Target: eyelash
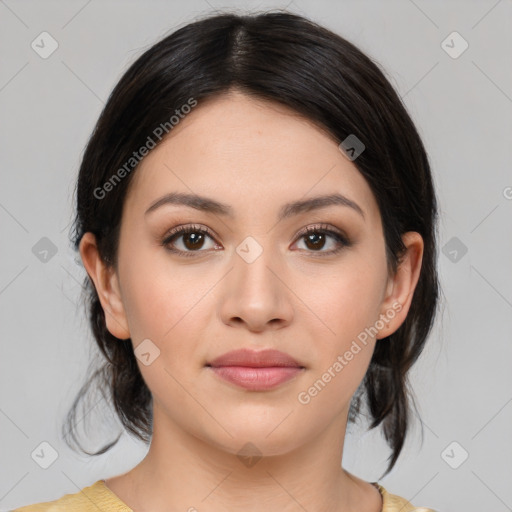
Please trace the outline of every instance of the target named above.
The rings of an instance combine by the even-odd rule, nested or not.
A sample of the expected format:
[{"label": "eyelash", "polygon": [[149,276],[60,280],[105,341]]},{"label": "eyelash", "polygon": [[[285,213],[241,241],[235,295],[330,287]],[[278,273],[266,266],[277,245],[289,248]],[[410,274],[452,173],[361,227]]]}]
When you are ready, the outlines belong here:
[{"label": "eyelash", "polygon": [[[173,248],[169,245],[173,239],[185,234],[196,233],[206,234],[215,241],[215,237],[210,229],[196,225],[188,225],[186,226],[179,226],[167,233],[161,243],[169,252],[181,254],[186,257],[192,257],[201,252],[208,252],[203,250],[193,251],[183,251],[179,249]],[[314,254],[317,253],[320,257],[332,255],[336,254],[343,249],[352,245],[349,239],[341,233],[333,230],[329,226],[324,224],[309,226],[297,234],[297,238],[301,238],[313,233],[319,233],[328,235],[333,237],[341,246],[335,249],[328,251],[306,251]]]}]

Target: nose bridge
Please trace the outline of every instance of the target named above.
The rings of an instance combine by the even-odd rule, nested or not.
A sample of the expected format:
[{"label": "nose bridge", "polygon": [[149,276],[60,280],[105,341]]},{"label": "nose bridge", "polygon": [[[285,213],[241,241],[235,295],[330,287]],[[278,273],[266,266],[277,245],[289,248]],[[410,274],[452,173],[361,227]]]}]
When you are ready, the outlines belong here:
[{"label": "nose bridge", "polygon": [[[236,247],[233,256],[233,270],[227,275],[221,305],[221,312],[224,322],[243,321],[251,328],[260,329],[269,322],[279,320],[284,323],[290,321],[292,309],[287,288],[281,281],[279,274],[279,261],[267,244],[263,245],[263,239],[258,240],[252,236],[248,236]],[[267,243],[270,238],[266,238]]]},{"label": "nose bridge", "polygon": [[274,297],[278,291],[279,286],[276,280],[275,271],[271,271],[272,265],[277,266],[277,260],[275,254],[273,254],[268,242],[268,237],[264,242],[262,238],[258,240],[252,236],[247,236],[236,248],[234,258],[234,277],[237,281],[238,294],[245,296],[255,303],[259,301],[265,301],[268,303],[270,296]]}]

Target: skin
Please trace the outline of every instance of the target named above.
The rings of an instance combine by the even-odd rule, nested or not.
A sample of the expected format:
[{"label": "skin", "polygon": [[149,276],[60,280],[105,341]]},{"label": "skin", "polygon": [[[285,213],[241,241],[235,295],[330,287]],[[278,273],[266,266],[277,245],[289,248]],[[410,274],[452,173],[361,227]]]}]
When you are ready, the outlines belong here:
[{"label": "skin", "polygon": [[[179,510],[245,510],[249,512],[315,511],[380,512],[382,500],[377,488],[340,467],[350,401],[366,372],[376,343],[396,330],[406,318],[421,266],[423,242],[419,233],[407,232],[403,237],[407,252],[395,276],[388,274],[380,212],[372,192],[353,162],[342,154],[336,141],[321,128],[282,106],[233,92],[200,103],[172,131],[168,137],[145,157],[134,175],[123,208],[117,268],[107,267],[99,257],[93,233],[85,233],[80,245],[81,257],[101,300],[110,333],[121,339],[131,338],[134,348],[148,338],[161,352],[149,366],[136,361],[153,397],[154,427],[151,445],[145,458],[129,472],[106,480],[107,487],[136,512]],[[286,352],[306,367],[298,376],[270,391],[249,391],[222,380],[204,365],[224,352],[243,347],[255,349],[274,348]],[[298,402],[298,393],[308,390],[351,345],[356,336],[392,309],[395,314],[382,328],[307,405]],[[277,214],[283,203],[338,191],[360,205],[365,218],[349,207],[336,205],[277,221]],[[180,205],[165,205],[146,215],[148,207],[167,192],[197,193],[231,205],[235,217],[229,218]],[[190,257],[170,253],[161,243],[170,229],[187,223],[210,228],[216,236],[195,248],[185,234],[174,239],[174,247],[194,254]],[[316,249],[299,230],[322,222],[342,231],[353,243],[336,254],[327,254],[340,245],[330,234]],[[264,252],[250,264],[235,251],[247,236],[254,237]],[[249,467],[236,454],[250,441],[263,457]]]}]

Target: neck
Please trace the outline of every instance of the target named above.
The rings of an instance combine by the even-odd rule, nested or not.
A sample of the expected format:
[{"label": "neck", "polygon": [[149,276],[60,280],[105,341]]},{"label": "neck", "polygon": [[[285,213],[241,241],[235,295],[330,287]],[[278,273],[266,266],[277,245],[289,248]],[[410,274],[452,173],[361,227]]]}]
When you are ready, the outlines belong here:
[{"label": "neck", "polygon": [[153,432],[150,448],[145,458],[127,474],[124,495],[112,485],[108,485],[121,499],[138,512],[168,510],[207,510],[211,512],[240,509],[249,512],[294,512],[301,508],[310,512],[334,512],[360,510],[362,501],[369,504],[367,510],[380,511],[380,495],[377,490],[368,491],[369,484],[350,474],[341,467],[343,444],[346,430],[347,410],[320,434],[313,439],[284,454],[266,456],[253,444],[240,443],[246,447],[241,450],[215,446],[185,431],[172,421],[154,403]]}]

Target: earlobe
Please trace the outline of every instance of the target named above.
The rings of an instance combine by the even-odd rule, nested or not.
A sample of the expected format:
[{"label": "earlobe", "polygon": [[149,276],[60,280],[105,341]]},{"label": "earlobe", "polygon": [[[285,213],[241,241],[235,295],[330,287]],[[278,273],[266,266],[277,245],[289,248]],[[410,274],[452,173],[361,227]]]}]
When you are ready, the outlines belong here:
[{"label": "earlobe", "polygon": [[389,319],[389,320],[376,338],[379,339],[384,338],[394,333],[406,319],[420,274],[423,257],[424,242],[419,233],[410,231],[401,236],[406,247],[406,251],[402,258],[395,275],[389,278],[387,285],[387,294],[382,305],[381,315]]},{"label": "earlobe", "polygon": [[97,247],[95,235],[90,232],[86,232],[83,236],[80,242],[79,249],[84,266],[89,276],[93,282],[104,312],[107,328],[112,335],[120,339],[129,339],[130,335],[126,316],[120,292],[118,277],[113,267],[107,265],[101,258]]}]

